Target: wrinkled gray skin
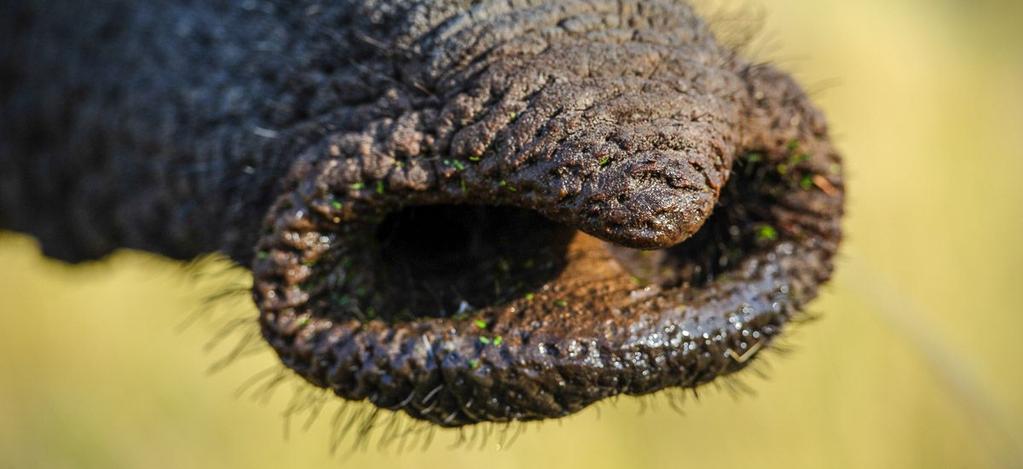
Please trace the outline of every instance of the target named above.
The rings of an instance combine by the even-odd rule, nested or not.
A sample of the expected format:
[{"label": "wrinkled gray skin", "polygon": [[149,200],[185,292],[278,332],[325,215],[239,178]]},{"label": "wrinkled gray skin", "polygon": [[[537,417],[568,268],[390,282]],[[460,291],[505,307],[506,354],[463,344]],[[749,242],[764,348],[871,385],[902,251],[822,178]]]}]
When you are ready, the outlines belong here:
[{"label": "wrinkled gray skin", "polygon": [[[253,272],[263,334],[287,365],[314,385],[446,426],[564,416],[608,396],[695,386],[742,368],[828,280],[839,241],[843,199],[840,159],[830,143],[824,118],[792,80],[769,66],[753,66],[722,46],[686,3],[664,1],[200,1],[1,1],[0,9],[0,227],[32,233],[48,255],[71,262],[100,258],[117,248],[143,249],[181,260],[218,250]],[[467,246],[431,257],[445,238],[422,237],[423,247],[385,250],[380,231],[387,216],[410,206],[472,206],[524,208],[534,214],[469,211],[453,219]],[[440,281],[455,292],[426,309],[420,296],[445,296],[429,282]],[[649,272],[645,288],[632,281],[637,272]],[[649,256],[625,248],[658,249]]]}]

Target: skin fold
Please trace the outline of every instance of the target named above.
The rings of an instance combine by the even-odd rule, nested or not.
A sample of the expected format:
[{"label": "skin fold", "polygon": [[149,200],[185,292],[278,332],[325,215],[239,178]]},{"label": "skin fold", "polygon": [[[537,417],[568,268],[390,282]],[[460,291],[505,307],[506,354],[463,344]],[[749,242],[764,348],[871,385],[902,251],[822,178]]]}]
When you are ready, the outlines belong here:
[{"label": "skin fold", "polygon": [[609,396],[697,386],[742,369],[783,330],[830,277],[841,236],[844,191],[840,157],[830,142],[825,119],[791,77],[769,65],[750,63],[720,43],[687,3],[666,1],[216,1],[54,1],[0,2],[0,227],[36,235],[47,255],[71,262],[99,259],[116,248],[142,249],[182,260],[217,251],[254,272],[253,295],[264,337],[288,367],[317,387],[446,426],[561,417]]}]

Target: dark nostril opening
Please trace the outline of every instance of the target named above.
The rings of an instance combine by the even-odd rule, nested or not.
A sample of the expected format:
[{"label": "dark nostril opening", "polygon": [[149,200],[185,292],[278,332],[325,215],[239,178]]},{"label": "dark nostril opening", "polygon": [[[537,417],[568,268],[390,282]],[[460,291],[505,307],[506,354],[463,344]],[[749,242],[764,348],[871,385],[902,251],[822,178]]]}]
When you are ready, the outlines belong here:
[{"label": "dark nostril opening", "polygon": [[[472,254],[471,250],[474,239],[479,237],[477,230],[473,230],[473,223],[465,216],[479,211],[476,207],[442,206],[415,206],[402,209],[387,216],[376,229],[375,238],[380,248],[387,252],[406,254],[414,251],[421,262],[428,263],[446,263],[454,257],[462,258]],[[482,218],[488,215],[484,213],[473,218]],[[431,249],[420,249],[427,246]]]},{"label": "dark nostril opening", "polygon": [[566,263],[565,252],[575,230],[552,221],[531,210],[500,206],[444,205],[406,206],[390,214],[375,228],[373,244],[377,287],[388,291],[376,296],[379,300],[378,311],[395,319],[407,319],[426,316],[451,316],[515,299],[542,286],[561,272]]}]

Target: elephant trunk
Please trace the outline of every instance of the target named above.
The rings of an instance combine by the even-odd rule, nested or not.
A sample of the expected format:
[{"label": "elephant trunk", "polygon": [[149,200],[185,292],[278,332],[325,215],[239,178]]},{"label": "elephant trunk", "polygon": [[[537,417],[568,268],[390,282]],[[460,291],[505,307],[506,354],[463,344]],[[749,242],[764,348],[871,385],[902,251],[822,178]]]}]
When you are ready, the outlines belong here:
[{"label": "elephant trunk", "polygon": [[22,5],[0,76],[3,121],[0,224],[39,236],[47,254],[73,261],[101,256],[118,247],[145,249],[181,259],[217,250],[252,270],[263,335],[287,366],[316,386],[446,426],[564,416],[608,396],[696,386],[744,367],[827,282],[841,235],[843,189],[840,158],[830,143],[825,119],[791,78],[769,66],[750,64],[722,45],[689,6],[675,2],[361,2],[247,8],[215,2],[188,6],[169,0],[160,8],[110,2],[93,23],[49,15]]}]

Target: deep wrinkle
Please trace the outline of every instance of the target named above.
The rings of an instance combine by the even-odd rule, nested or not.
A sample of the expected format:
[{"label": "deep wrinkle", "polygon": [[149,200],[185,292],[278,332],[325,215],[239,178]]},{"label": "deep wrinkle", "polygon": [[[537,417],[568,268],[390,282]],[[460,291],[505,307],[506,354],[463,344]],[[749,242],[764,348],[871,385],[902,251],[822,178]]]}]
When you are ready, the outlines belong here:
[{"label": "deep wrinkle", "polygon": [[69,1],[4,5],[0,57],[0,226],[34,234],[50,256],[73,262],[99,258],[119,247],[142,249],[181,259],[219,251],[252,271],[262,334],[286,366],[317,387],[444,426],[557,418],[616,394],[645,394],[668,388],[692,388],[742,369],[776,338],[830,277],[841,236],[844,190],[840,156],[831,143],[824,117],[794,80],[771,65],[751,63],[720,42],[689,5],[679,2],[500,2],[436,1],[264,2],[98,1],[85,6]]}]

